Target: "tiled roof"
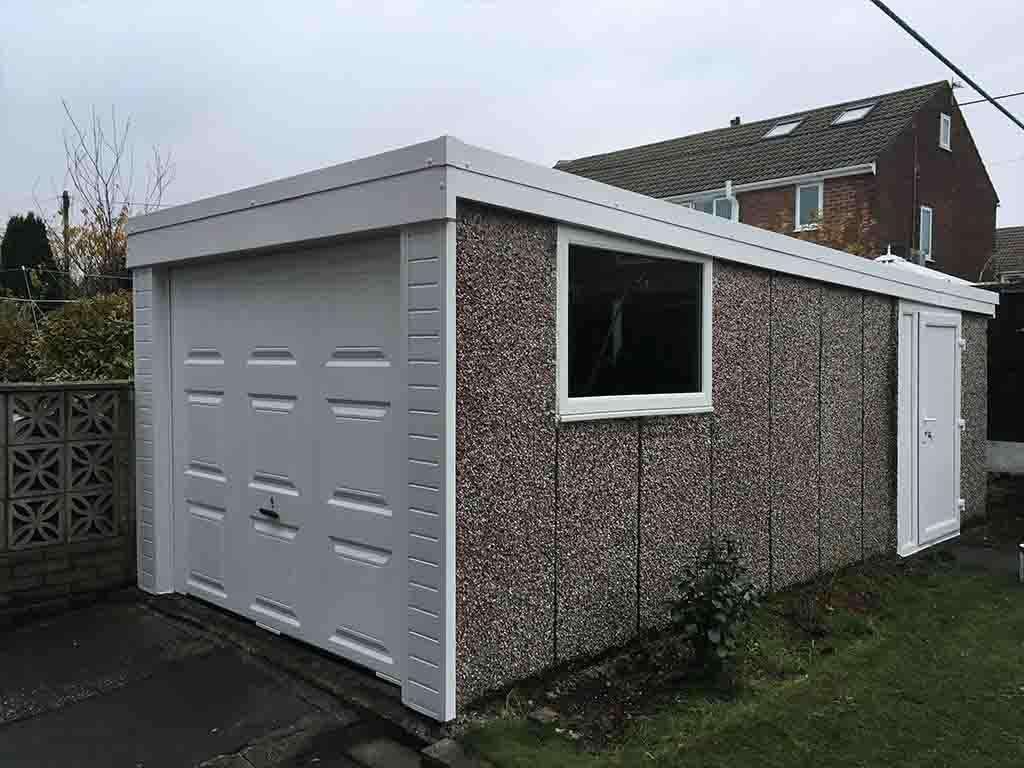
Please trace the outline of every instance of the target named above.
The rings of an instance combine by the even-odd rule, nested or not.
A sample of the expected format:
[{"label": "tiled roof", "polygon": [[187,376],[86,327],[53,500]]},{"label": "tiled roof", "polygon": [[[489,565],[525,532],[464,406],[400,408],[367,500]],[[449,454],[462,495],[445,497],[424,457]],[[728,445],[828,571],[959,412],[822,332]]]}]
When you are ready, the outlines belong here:
[{"label": "tiled roof", "polygon": [[1024,272],[1024,226],[1016,226],[996,229],[995,236],[995,249],[992,261],[992,270],[997,276],[1003,272],[1014,271]]},{"label": "tiled roof", "polygon": [[[916,112],[942,89],[950,87],[946,80],[887,94],[873,96],[765,120],[723,128],[646,145],[557,163],[555,168],[655,197],[665,197],[724,187],[726,179],[738,184],[816,172],[874,161],[911,120]],[[875,105],[864,119],[841,125],[833,125],[833,120],[846,108],[870,103]],[[764,139],[764,135],[774,124],[802,117],[800,125],[791,133],[780,138]]]}]

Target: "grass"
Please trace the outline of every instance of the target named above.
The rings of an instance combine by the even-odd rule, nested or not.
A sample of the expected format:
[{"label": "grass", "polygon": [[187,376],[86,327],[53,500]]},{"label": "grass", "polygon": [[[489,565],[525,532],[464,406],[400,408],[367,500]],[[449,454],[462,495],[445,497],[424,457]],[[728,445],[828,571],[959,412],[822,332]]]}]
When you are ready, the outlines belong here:
[{"label": "grass", "polygon": [[529,768],[630,765],[787,767],[792,766],[1005,766],[1024,765],[1024,590],[1006,576],[962,569],[950,560],[934,556],[905,565],[884,562],[848,571],[826,585],[774,597],[761,610],[750,628],[748,647],[739,670],[740,687],[728,692],[680,684],[650,712],[638,712],[619,737],[599,751],[588,751],[556,729],[506,714],[465,733],[466,744],[496,766]]}]

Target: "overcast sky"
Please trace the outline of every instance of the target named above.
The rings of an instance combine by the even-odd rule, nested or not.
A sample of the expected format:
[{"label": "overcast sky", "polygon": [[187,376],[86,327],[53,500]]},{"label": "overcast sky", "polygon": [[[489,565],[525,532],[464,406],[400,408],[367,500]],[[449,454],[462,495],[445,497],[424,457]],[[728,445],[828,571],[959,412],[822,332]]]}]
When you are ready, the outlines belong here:
[{"label": "overcast sky", "polygon": [[[131,115],[137,158],[153,143],[173,151],[178,175],[164,202],[179,203],[339,162],[449,133],[472,143],[547,165],[568,158],[724,126],[733,114],[751,120],[948,78],[952,74],[866,0],[716,3],[673,0],[542,0],[432,0],[428,2],[273,2],[235,1],[116,2],[0,0],[0,214],[24,211],[37,198],[52,211],[63,183],[62,97],[82,116],[92,107]],[[1019,0],[984,0],[936,5],[934,0],[890,0],[891,5],[959,65],[995,95],[1024,89],[1024,9]],[[999,226],[1024,224],[1024,132],[987,104],[965,107],[966,117],[1000,196]],[[1002,102],[1024,117],[1024,96]],[[961,102],[977,97],[966,87],[956,92]]]}]

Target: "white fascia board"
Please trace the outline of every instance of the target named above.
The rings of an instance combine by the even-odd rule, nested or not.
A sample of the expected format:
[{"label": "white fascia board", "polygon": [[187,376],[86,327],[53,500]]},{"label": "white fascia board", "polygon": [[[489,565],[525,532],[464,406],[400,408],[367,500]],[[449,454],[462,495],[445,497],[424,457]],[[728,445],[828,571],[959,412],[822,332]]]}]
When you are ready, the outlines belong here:
[{"label": "white fascia board", "polygon": [[[733,194],[789,186],[811,182],[861,175],[876,175],[876,164],[873,162],[828,169],[822,171],[732,185]],[[724,186],[719,188],[661,198],[671,202],[689,202],[715,195],[720,196],[727,192]]]},{"label": "white fascia board", "polygon": [[446,141],[442,138],[390,152],[129,219],[127,267],[132,268],[205,257],[305,243],[444,218],[446,207],[444,185]]},{"label": "white fascia board", "polygon": [[778,233],[722,219],[663,200],[656,199],[468,145],[449,137],[445,155],[450,168],[446,181],[450,198],[464,198],[528,213],[564,223],[610,233],[787,274],[938,306],[993,316],[999,295],[970,286],[961,286],[928,276],[898,271],[881,264]]},{"label": "white fascia board", "polygon": [[320,241],[445,218],[446,207],[444,187],[445,168],[441,166],[329,190],[304,196],[141,231],[129,236],[127,267],[134,268],[229,254],[314,244]]},{"label": "white fascia board", "polygon": [[445,164],[446,136],[429,141],[278,180],[130,218],[127,224],[128,236],[155,229],[172,226],[261,206],[270,205],[293,199],[409,173]]}]

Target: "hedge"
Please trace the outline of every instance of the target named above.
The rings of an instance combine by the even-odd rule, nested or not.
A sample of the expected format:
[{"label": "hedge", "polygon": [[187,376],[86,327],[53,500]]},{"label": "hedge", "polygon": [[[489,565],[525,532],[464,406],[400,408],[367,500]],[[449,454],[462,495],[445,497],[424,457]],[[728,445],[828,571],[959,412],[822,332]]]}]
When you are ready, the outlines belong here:
[{"label": "hedge", "polygon": [[37,312],[35,318],[25,310],[0,312],[0,381],[95,381],[133,378],[133,314],[131,293],[118,292],[67,303],[63,308],[43,315]]}]

